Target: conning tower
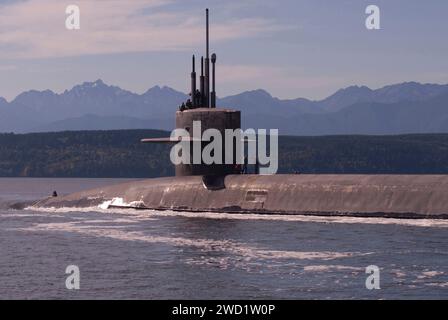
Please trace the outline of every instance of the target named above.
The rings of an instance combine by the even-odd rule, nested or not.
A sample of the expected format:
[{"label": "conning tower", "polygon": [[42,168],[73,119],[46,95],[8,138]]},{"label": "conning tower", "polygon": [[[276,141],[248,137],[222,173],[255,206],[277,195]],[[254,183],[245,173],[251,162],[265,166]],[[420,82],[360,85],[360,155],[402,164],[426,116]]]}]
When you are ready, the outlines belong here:
[{"label": "conning tower", "polygon": [[[241,113],[237,110],[216,107],[216,65],[217,57],[215,53],[209,56],[209,38],[210,34],[209,23],[209,10],[206,8],[206,52],[205,59],[201,56],[201,74],[199,78],[199,90],[197,89],[196,68],[195,56],[192,57],[191,87],[190,92],[190,98],[180,106],[175,116],[175,127],[178,129],[183,129],[190,133],[191,138],[193,134],[194,121],[200,121],[201,125],[201,136],[204,131],[208,129],[215,129],[220,131],[223,141],[222,164],[207,164],[203,163],[195,164],[191,160],[190,164],[180,164],[175,166],[176,176],[191,176],[195,175],[206,176],[224,176],[230,174],[239,174],[242,170],[236,163],[236,158],[232,164],[225,164],[225,157],[224,146],[226,145],[225,134],[225,129],[237,129],[241,128]],[[179,143],[169,138],[163,138],[161,139],[144,139],[141,141],[147,143],[156,142]],[[203,149],[211,141],[201,141],[201,154]],[[193,161],[193,141],[190,141],[191,159]],[[240,141],[232,141],[234,148],[239,147]],[[210,75],[210,61],[212,65],[211,78]],[[235,149],[233,154],[236,154]]]}]

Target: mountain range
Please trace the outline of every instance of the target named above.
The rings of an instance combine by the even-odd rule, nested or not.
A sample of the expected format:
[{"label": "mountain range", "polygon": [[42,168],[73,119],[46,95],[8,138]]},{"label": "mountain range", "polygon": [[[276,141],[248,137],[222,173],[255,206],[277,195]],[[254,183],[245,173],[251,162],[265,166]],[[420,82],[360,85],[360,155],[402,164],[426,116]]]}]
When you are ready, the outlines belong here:
[{"label": "mountain range", "polygon": [[[386,86],[375,90],[363,86],[352,86],[339,90],[325,99],[316,101],[303,98],[283,100],[273,97],[266,91],[260,89],[218,99],[217,106],[242,110],[242,128],[278,128],[280,134],[295,135],[368,134],[388,134],[448,132],[448,85],[432,84],[423,84],[415,82],[408,82]],[[174,114],[180,104],[187,99],[188,95],[168,87],[154,86],[141,95],[113,86],[105,84],[101,79],[93,82],[85,82],[59,94],[49,90],[41,91],[32,90],[21,93],[13,100],[9,102],[0,97],[0,132],[35,132],[77,130],[136,129],[157,129],[172,130],[174,125]]]}]

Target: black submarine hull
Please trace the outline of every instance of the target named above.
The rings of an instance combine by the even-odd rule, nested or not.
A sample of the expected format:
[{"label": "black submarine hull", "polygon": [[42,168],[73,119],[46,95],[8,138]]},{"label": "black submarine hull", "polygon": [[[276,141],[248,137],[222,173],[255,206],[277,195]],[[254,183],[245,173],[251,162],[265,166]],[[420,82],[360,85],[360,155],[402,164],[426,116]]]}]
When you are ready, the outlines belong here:
[{"label": "black submarine hull", "polygon": [[78,208],[92,207],[111,208],[115,207],[154,210],[165,210],[195,212],[245,213],[295,215],[346,216],[370,217],[448,219],[448,175],[333,175],[282,174],[278,175],[228,175],[224,177],[208,180],[200,176],[186,176],[148,179],[110,186],[59,197],[52,197],[36,203],[33,207],[48,208]]}]

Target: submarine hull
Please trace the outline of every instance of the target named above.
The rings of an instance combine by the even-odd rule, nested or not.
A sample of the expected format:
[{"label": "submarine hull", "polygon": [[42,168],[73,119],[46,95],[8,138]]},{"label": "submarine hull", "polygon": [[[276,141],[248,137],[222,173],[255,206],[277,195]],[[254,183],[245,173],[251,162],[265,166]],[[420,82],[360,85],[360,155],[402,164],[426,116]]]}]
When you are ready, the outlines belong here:
[{"label": "submarine hull", "polygon": [[113,207],[156,210],[166,210],[196,212],[252,213],[265,214],[343,216],[448,219],[448,175],[334,175],[280,174],[278,175],[230,175],[210,179],[200,176],[185,176],[149,179],[100,188],[59,197],[52,197],[36,203],[34,207],[48,208],[79,207],[94,207],[109,208]]}]

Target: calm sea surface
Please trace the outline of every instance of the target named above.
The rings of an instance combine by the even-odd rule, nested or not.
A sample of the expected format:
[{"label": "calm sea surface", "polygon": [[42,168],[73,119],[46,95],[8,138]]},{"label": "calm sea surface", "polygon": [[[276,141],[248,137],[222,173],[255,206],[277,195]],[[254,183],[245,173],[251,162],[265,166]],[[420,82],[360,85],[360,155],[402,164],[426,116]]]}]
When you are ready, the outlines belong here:
[{"label": "calm sea surface", "polygon": [[[107,211],[96,208],[73,210],[66,209],[42,211],[9,209],[12,203],[42,199],[55,190],[62,194],[125,181],[114,179],[2,179],[0,181],[0,299],[101,299],[105,298],[118,299],[315,299],[373,299],[448,298],[448,221],[351,218],[293,217],[201,213],[203,214],[123,210]],[[80,290],[68,290],[65,285],[66,277],[65,270],[68,265],[77,265],[80,270]],[[380,290],[366,290],[366,268],[371,264],[380,268]]]}]

